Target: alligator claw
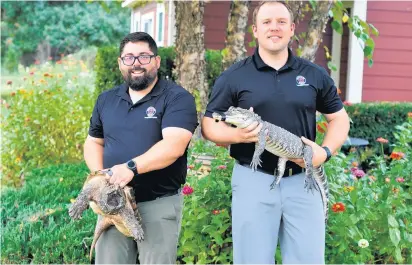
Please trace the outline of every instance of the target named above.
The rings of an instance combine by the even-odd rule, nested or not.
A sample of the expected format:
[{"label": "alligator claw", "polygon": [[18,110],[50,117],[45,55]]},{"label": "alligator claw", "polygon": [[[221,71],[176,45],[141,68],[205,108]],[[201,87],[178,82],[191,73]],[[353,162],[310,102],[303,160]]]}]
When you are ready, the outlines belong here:
[{"label": "alligator claw", "polygon": [[305,178],[305,182],[304,187],[307,192],[312,191],[312,194],[314,194],[314,190],[318,190],[317,189],[315,182],[313,178]]}]

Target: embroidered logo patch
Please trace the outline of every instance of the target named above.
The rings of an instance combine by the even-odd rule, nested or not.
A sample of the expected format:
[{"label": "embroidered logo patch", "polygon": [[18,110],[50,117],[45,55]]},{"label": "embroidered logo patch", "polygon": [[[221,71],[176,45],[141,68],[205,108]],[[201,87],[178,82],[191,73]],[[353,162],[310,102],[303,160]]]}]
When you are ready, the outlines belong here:
[{"label": "embroidered logo patch", "polygon": [[296,77],[296,85],[299,86],[307,86],[310,84],[306,84],[306,78],[300,75]]},{"label": "embroidered logo patch", "polygon": [[156,113],[156,109],[154,107],[150,106],[151,107],[147,108],[146,113],[147,116],[144,118],[149,119],[155,119],[158,117],[154,116]]}]

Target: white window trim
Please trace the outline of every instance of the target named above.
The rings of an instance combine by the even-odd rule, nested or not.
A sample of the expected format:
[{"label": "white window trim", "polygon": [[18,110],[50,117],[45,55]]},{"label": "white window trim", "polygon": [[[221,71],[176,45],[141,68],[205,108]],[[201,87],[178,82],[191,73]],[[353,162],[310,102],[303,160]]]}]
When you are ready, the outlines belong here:
[{"label": "white window trim", "polygon": [[175,6],[173,1],[171,0],[169,1],[168,14],[168,46],[173,46],[175,41],[175,29],[176,31],[175,22]]},{"label": "white window trim", "polygon": [[[165,7],[163,3],[159,3],[157,4],[156,13],[156,35],[155,39],[156,39],[157,46],[161,47],[164,46],[164,42],[165,36],[164,31],[165,33]],[[160,23],[160,13],[164,14],[163,15],[162,24],[162,36],[161,40],[159,39]]]},{"label": "white window trim", "polygon": [[[137,32],[142,30],[140,30],[141,26],[141,15],[140,11],[134,12],[134,17],[132,27],[132,32]],[[136,26],[137,21],[138,22],[139,23],[137,28]]]},{"label": "white window trim", "polygon": [[[363,79],[364,69],[364,54],[362,49],[353,33],[351,33],[349,37],[349,43],[347,73],[347,83],[346,100],[352,103],[358,103],[362,102]],[[357,15],[361,20],[366,20],[367,16],[367,0],[361,1],[355,1],[352,10],[352,16]]]},{"label": "white window trim", "polygon": [[154,19],[154,12],[151,12],[141,15],[141,21],[140,25],[141,31],[144,31],[144,24],[146,21],[151,19],[152,21],[152,25],[151,30],[148,31],[150,32],[146,32],[153,37],[154,37]]}]

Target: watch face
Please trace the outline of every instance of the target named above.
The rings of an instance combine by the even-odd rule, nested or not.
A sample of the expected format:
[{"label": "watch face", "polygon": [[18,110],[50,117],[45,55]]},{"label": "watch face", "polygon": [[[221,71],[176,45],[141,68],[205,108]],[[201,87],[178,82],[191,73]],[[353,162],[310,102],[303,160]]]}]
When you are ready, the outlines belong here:
[{"label": "watch face", "polygon": [[134,168],[135,166],[135,162],[132,160],[130,160],[127,164],[129,168]]}]

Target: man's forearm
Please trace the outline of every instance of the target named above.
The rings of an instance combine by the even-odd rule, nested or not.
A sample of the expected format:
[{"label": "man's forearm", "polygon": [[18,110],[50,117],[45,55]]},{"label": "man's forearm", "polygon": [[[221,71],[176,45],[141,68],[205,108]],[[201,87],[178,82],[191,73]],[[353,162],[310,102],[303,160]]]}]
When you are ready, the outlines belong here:
[{"label": "man's forearm", "polygon": [[349,132],[350,126],[349,121],[350,120],[343,116],[332,120],[328,123],[328,129],[323,142],[321,146],[326,146],[331,150],[332,154],[340,148],[343,144],[347,138]]},{"label": "man's forearm", "polygon": [[94,171],[103,169],[103,150],[104,150],[103,146],[99,144],[92,141],[86,141],[84,147],[84,157],[86,164],[88,167],[90,171]]},{"label": "man's forearm", "polygon": [[184,154],[185,148],[182,147],[180,142],[169,141],[165,140],[161,140],[153,146],[148,151],[134,159],[136,163],[137,169],[139,174],[140,174],[156,170],[162,169],[170,165],[175,162],[178,158]]},{"label": "man's forearm", "polygon": [[237,133],[237,129],[229,126],[223,122],[215,122],[212,118],[206,117],[204,117],[202,121],[202,135],[208,140],[218,144],[224,145],[228,145],[232,144],[237,143],[239,142],[237,138],[238,137]]}]

